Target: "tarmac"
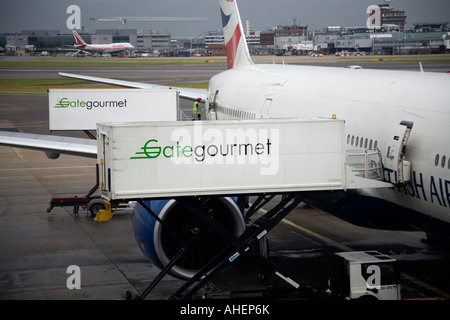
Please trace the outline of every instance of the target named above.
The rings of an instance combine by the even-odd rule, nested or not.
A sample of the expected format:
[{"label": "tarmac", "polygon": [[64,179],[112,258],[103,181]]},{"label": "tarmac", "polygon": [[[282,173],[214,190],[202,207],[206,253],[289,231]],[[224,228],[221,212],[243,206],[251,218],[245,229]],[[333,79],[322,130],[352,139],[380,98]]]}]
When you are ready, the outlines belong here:
[{"label": "tarmac", "polygon": [[[54,193],[86,194],[95,183],[95,159],[61,155],[58,160],[50,160],[41,152],[0,146],[0,300],[109,300],[126,299],[128,291],[133,298],[141,293],[161,271],[143,256],[135,241],[131,224],[132,209],[122,209],[108,222],[95,222],[84,209],[75,214],[72,207],[55,208],[49,213],[45,212]],[[357,227],[311,207],[300,205],[268,235],[271,259],[296,282],[317,288],[325,288],[328,278],[327,256],[336,251],[361,250],[378,250],[393,256],[400,261],[402,273],[402,298],[450,298],[450,265],[449,248],[441,244],[424,241],[426,235],[421,232],[382,231]],[[7,130],[48,134],[48,97],[44,95],[14,95],[0,94],[0,127]],[[206,290],[211,294],[227,298],[236,297],[233,293],[271,287],[285,288],[285,281],[271,274],[262,278],[262,269],[244,260],[212,281]],[[76,70],[81,74],[112,76],[141,82],[145,73],[149,74],[149,82],[158,77],[174,77],[177,72],[183,74],[183,81],[207,81],[211,75],[221,71],[225,66],[187,66],[171,66],[167,75],[162,67],[147,67],[135,77],[132,70],[97,68],[93,70]],[[145,299],[150,300],[165,300],[185,282],[167,275]],[[14,70],[0,70],[0,77],[27,77],[30,73],[42,79],[56,70]],[[81,278],[80,289],[71,289],[71,266],[79,267]],[[57,134],[84,137],[84,132],[53,132]],[[191,108],[191,103],[182,103],[187,113]],[[450,67],[445,64],[437,68],[444,70]]]}]

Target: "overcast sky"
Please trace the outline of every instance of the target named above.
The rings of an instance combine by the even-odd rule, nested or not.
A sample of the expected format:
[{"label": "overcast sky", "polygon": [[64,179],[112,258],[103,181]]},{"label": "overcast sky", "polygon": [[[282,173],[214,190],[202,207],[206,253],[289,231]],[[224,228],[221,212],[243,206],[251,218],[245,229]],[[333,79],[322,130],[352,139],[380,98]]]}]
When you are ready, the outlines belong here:
[{"label": "overcast sky", "polygon": [[[117,28],[118,24],[111,22],[92,22],[89,17],[138,16],[166,16],[189,17],[206,17],[208,21],[165,22],[144,21],[140,22],[128,21],[125,28],[149,30],[168,30],[173,37],[186,36],[195,36],[205,31],[215,30],[221,28],[219,5],[219,0],[61,0],[0,0],[0,33],[13,32],[34,29],[45,29],[58,30],[69,33],[66,22],[71,14],[66,13],[68,6],[77,5],[81,11],[81,25],[88,29],[100,29]],[[364,26],[368,17],[366,10],[369,5],[382,3],[382,0],[237,0],[242,20],[250,20],[253,27],[258,30],[264,30],[277,25],[292,24],[295,18],[298,25],[308,25],[309,30],[322,30],[328,26]],[[413,23],[424,22],[450,22],[450,0],[391,0],[391,6],[397,9],[405,10],[407,17],[407,26],[411,27]]]}]

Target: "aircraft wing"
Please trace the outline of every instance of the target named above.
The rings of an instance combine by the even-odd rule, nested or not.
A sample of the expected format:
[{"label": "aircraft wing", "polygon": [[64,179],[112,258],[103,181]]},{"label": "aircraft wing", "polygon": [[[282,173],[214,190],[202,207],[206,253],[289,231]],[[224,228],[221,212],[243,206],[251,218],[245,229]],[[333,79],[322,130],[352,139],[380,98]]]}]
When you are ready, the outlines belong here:
[{"label": "aircraft wing", "polygon": [[[0,131],[0,145],[44,151],[49,158],[56,158],[61,154],[65,154],[96,158],[97,154],[97,143],[95,140],[78,138],[65,137],[49,135],[34,134],[5,131]],[[152,84],[119,80],[104,78],[80,75],[64,73],[59,73],[61,76],[114,85],[125,87],[142,89],[161,88],[167,89],[167,86],[156,85]],[[184,88],[172,87],[173,89],[178,90],[180,97],[185,99],[194,100],[200,98],[206,102],[207,93],[207,89]]]},{"label": "aircraft wing", "polygon": [[[44,151],[49,158],[57,158],[61,153],[96,158],[97,154],[97,142],[94,140],[46,135],[32,134],[16,132],[0,131],[0,145],[15,147],[25,148]],[[169,87],[159,85],[121,80],[65,73],[59,73],[60,76],[114,85],[131,88],[144,89],[166,89]],[[207,90],[205,89],[171,87],[179,92],[180,98],[195,100],[199,98],[204,102],[207,97]]]},{"label": "aircraft wing", "polygon": [[[97,77],[81,75],[65,73],[59,73],[59,75],[65,77],[78,79],[108,84],[131,88],[146,89],[166,89],[169,87],[147,83],[128,81]],[[206,101],[207,95],[207,89],[186,88],[176,87],[171,87],[179,92],[180,98],[191,100],[195,100],[201,97],[202,102]]]},{"label": "aircraft wing", "polygon": [[0,145],[30,149],[44,151],[49,158],[57,158],[61,154],[65,154],[74,155],[93,158],[97,158],[97,141],[89,139],[65,137],[49,135],[33,134],[17,132],[4,131],[0,131]]}]

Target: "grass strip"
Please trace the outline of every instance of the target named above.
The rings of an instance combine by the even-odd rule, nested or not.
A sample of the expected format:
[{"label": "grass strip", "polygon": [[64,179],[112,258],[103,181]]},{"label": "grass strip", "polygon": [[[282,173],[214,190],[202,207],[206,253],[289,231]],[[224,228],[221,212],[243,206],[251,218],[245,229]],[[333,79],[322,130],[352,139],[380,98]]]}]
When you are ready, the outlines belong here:
[{"label": "grass strip", "polygon": [[176,58],[166,59],[152,59],[130,58],[117,58],[113,59],[95,58],[81,58],[77,59],[69,58],[43,58],[41,59],[24,59],[0,61],[0,68],[17,67],[30,67],[37,68],[54,67],[56,68],[67,67],[131,67],[148,66],[171,65],[190,65],[212,63],[210,64],[225,63],[227,62],[224,58],[216,59],[202,59],[198,58],[190,59],[180,59]]},{"label": "grass strip", "polygon": [[[0,79],[0,93],[5,94],[47,94],[47,89],[80,89],[78,88],[87,89],[118,88],[115,86],[76,79],[64,78],[49,78],[27,79]],[[193,83],[168,84],[168,86],[191,88],[200,88],[207,89],[209,82],[191,82]]]},{"label": "grass strip", "polygon": [[45,79],[39,78],[37,79],[0,79],[0,93],[17,94],[46,94],[48,89],[79,88],[106,88],[111,87],[106,85],[94,83],[76,79],[60,78],[49,78]]}]

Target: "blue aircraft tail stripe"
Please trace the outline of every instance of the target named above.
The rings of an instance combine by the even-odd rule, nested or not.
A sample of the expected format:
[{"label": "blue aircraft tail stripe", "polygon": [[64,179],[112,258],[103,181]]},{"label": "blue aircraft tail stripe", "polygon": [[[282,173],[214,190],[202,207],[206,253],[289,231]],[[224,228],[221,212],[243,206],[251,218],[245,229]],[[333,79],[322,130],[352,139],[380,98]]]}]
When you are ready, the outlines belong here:
[{"label": "blue aircraft tail stripe", "polygon": [[231,14],[227,16],[227,14],[226,16],[221,8],[221,13],[223,28],[225,28],[227,24],[228,24],[231,17]]}]

